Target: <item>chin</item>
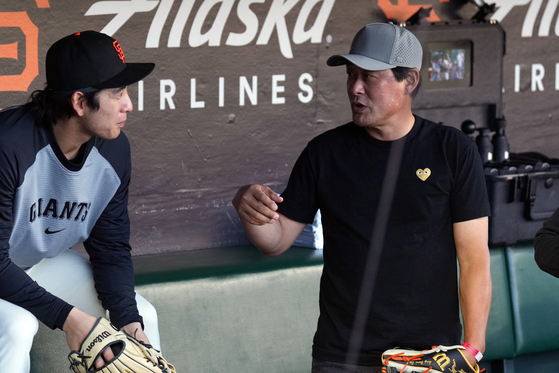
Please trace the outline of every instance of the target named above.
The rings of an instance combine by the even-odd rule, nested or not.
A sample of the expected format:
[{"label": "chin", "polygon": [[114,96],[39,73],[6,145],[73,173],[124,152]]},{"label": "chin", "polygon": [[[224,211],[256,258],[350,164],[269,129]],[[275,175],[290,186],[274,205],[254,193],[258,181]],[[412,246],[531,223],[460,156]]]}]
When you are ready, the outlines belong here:
[{"label": "chin", "polygon": [[112,133],[112,135],[111,139],[115,139],[120,135],[121,131],[120,127],[118,130]]},{"label": "chin", "polygon": [[106,134],[100,135],[98,136],[104,139],[109,140],[116,139],[120,134],[120,129],[119,129],[117,130],[116,130]]},{"label": "chin", "polygon": [[354,115],[353,117],[353,121],[357,126],[364,127],[375,127],[378,123],[379,122],[378,118],[372,116]]},{"label": "chin", "polygon": [[353,122],[358,126],[362,127],[366,127],[367,125],[362,119],[361,121],[361,117],[357,116],[359,117],[353,117]]}]

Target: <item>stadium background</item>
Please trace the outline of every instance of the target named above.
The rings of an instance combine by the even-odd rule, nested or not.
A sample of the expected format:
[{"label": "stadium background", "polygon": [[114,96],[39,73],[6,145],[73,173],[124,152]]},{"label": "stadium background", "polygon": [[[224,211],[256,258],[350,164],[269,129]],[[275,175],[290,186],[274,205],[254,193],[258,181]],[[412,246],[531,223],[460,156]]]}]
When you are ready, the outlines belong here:
[{"label": "stadium background", "polygon": [[[44,88],[44,60],[48,47],[59,38],[76,31],[93,30],[109,33],[121,43],[128,62],[156,62],[155,71],[142,82],[129,87],[134,108],[124,129],[132,144],[133,158],[133,176],[130,192],[131,240],[135,255],[237,245],[248,242],[230,202],[237,188],[248,183],[262,183],[282,192],[297,156],[311,138],[351,119],[345,91],[345,69],[327,67],[325,61],[331,54],[347,52],[353,35],[367,23],[379,21],[405,21],[421,7],[433,7],[428,21],[437,23],[471,18],[478,9],[472,2],[464,0],[134,0],[127,1],[0,0],[0,107],[4,108],[25,102],[31,91]],[[512,152],[538,151],[550,157],[559,157],[556,122],[559,118],[559,62],[557,0],[495,0],[495,12],[491,15],[506,32],[506,52],[503,63],[503,112],[507,120],[506,132]]]}]

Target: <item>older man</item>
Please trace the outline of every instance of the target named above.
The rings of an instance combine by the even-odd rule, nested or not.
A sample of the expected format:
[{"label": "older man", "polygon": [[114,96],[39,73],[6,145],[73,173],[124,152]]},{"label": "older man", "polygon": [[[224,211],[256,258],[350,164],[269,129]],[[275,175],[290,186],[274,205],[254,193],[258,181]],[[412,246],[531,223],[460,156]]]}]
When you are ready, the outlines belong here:
[{"label": "older man", "polygon": [[[461,337],[460,306],[464,323],[464,339],[469,352],[461,353],[469,370],[476,371],[476,362],[485,348],[485,332],[490,307],[491,285],[487,239],[489,206],[481,160],[474,143],[460,131],[415,116],[411,109],[413,98],[419,89],[422,49],[416,37],[406,29],[390,23],[374,23],[366,26],[355,35],[349,54],[332,56],[327,62],[330,66],[346,65],[347,89],[353,117],[353,121],[318,136],[308,143],[294,166],[286,189],[280,196],[263,185],[248,185],[239,189],[233,201],[247,235],[265,256],[278,255],[287,250],[320,208],[324,234],[324,267],[320,287],[320,315],[313,345],[313,372],[381,372],[381,352],[397,346],[428,350],[434,345],[459,345]],[[369,290],[370,280],[371,270],[375,284]],[[379,259],[368,267],[370,257]],[[460,265],[459,285],[456,259]]]}]

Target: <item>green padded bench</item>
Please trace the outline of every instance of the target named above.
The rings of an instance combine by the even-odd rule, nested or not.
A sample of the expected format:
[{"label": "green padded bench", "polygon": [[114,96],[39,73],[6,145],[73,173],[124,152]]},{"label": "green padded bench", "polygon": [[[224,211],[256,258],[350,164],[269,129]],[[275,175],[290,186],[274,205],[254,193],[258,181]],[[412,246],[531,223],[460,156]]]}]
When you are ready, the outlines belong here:
[{"label": "green padded bench", "polygon": [[533,246],[507,247],[507,256],[509,260],[510,284],[515,330],[516,353],[519,355],[550,350],[559,349],[559,279],[552,276],[540,270],[534,260]]},{"label": "green padded bench", "polygon": [[493,296],[487,332],[486,360],[491,360],[490,364],[484,364],[487,373],[538,373],[559,372],[559,322],[558,318],[559,302],[559,279],[541,271],[535,262],[533,241],[517,243],[510,247],[491,247],[491,266],[493,285]]},{"label": "green padded bench", "polygon": [[491,306],[486,335],[486,350],[484,354],[484,361],[504,359],[512,359],[515,355],[515,344],[513,318],[510,295],[506,253],[505,248],[493,248],[490,250],[491,258],[491,272],[493,289]]},{"label": "green padded bench", "polygon": [[[318,290],[323,261],[321,251],[307,248],[294,247],[278,257],[268,258],[261,255],[255,247],[245,246],[209,249],[134,257],[137,291],[152,303],[158,311],[163,353],[177,368],[177,372],[242,373],[293,373],[310,372],[312,340],[318,315]],[[493,286],[493,296],[487,331],[487,342],[485,358],[481,365],[489,373],[514,373],[559,372],[559,324],[557,313],[559,306],[559,280],[539,270],[533,259],[533,244],[530,242],[511,247],[491,247],[491,266]],[[62,331],[52,331],[41,325],[32,352],[32,372],[67,372],[68,366],[65,354],[68,349]]]},{"label": "green padded bench", "polygon": [[[322,252],[307,248],[294,247],[278,257],[265,258],[252,245],[134,257],[136,290],[152,303],[158,311],[162,350],[165,357],[181,372],[274,373],[292,373],[311,371],[311,346],[318,316],[318,289],[322,266]],[[41,324],[31,355],[33,373],[67,372],[69,364],[65,356],[68,351],[64,333],[58,330],[52,331]]]},{"label": "green padded bench", "polygon": [[[318,290],[322,264],[322,252],[310,249],[294,247],[278,257],[265,258],[253,246],[202,250],[188,254],[180,253],[141,257],[135,261],[138,291],[158,309],[163,352],[180,372],[230,372],[279,373],[311,371],[311,346],[318,315]],[[158,267],[166,268],[163,273]]]}]

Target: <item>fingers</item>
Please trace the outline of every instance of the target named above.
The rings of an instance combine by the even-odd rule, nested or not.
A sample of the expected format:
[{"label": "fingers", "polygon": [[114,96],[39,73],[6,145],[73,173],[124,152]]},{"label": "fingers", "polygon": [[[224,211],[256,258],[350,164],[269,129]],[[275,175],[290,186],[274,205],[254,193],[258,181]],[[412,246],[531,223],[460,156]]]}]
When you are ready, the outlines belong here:
[{"label": "fingers", "polygon": [[239,213],[240,218],[248,223],[252,225],[263,225],[272,223],[280,217],[276,217],[277,213],[271,218],[261,214],[256,214],[252,211],[252,216],[249,212],[241,211]]},{"label": "fingers", "polygon": [[105,364],[102,357],[98,357],[95,361],[95,363],[94,364],[96,369],[102,368]]},{"label": "fingers", "polygon": [[109,345],[103,352],[101,357],[100,355],[95,361],[95,366],[97,369],[101,368],[111,361],[115,358],[114,354],[112,350]]},{"label": "fingers", "polygon": [[[257,185],[249,189],[248,193],[245,193],[245,196],[253,198],[257,203],[253,206],[261,213],[270,215],[268,210],[272,210],[274,213],[278,208],[276,202],[280,202],[284,200],[279,196],[275,192],[268,187],[264,186]],[[247,201],[252,202],[250,199]]]},{"label": "fingers", "polygon": [[[97,318],[86,313],[74,307],[70,312],[63,326],[63,330],[66,334],[68,344],[71,351],[79,351],[80,347],[84,340],[94,327],[97,321]],[[95,360],[94,364],[96,368],[101,368],[116,357],[110,347],[104,350]]]},{"label": "fingers", "polygon": [[253,225],[262,225],[272,223],[279,218],[279,214],[275,211],[278,209],[277,203],[284,201],[282,197],[277,195],[273,190],[268,187],[260,185],[251,185],[240,188],[233,201],[233,203],[241,219]]},{"label": "fingers", "polygon": [[115,356],[111,348],[110,347],[106,349],[105,350],[103,353],[103,359],[107,362],[108,362],[112,361],[115,357]]}]

